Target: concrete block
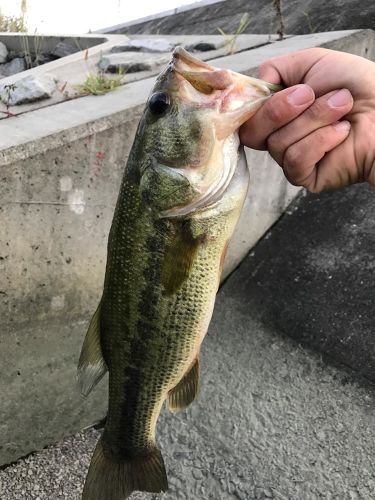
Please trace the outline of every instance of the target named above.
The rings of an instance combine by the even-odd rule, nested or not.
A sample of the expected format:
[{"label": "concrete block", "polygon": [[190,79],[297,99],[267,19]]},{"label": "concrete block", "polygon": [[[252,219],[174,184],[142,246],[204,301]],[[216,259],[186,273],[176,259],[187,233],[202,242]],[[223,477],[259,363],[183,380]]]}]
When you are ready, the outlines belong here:
[{"label": "concrete block", "polygon": [[[1,230],[0,247],[0,315],[2,322],[0,339],[0,464],[6,463],[94,422],[104,416],[106,401],[105,382],[84,402],[76,390],[75,368],[88,322],[100,298],[105,262],[107,237],[122,174],[142,110],[155,78],[147,78],[124,86],[114,92],[100,97],[90,96],[23,113],[15,119],[0,120],[0,226]],[[298,190],[290,186],[283,178],[280,170],[265,153],[250,152],[248,157],[252,172],[251,186],[243,215],[232,244],[225,269],[226,274],[236,266],[251,247],[277,219]],[[333,33],[294,38],[215,60],[214,64],[249,74],[255,72],[255,66],[271,55],[286,53],[298,48],[342,41],[349,47],[350,36],[355,36],[355,50],[364,50],[373,44],[373,32]]]},{"label": "concrete block", "polygon": [[138,116],[113,129],[90,134],[84,138],[27,159],[1,167],[2,181],[0,185],[0,214],[1,226],[0,251],[1,282],[0,287],[0,314],[3,326],[0,335],[0,463],[7,463],[32,450],[38,449],[77,428],[84,427],[103,417],[106,411],[106,389],[105,381],[92,397],[85,400],[79,394],[75,375],[77,361],[88,320],[100,297],[106,256],[106,241],[124,165],[135,131]]}]

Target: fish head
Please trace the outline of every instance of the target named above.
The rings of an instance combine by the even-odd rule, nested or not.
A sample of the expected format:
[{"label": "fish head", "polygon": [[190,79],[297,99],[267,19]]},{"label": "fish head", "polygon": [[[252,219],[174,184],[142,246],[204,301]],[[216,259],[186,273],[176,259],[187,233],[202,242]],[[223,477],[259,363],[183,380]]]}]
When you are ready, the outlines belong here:
[{"label": "fish head", "polygon": [[237,131],[242,124],[251,117],[277,87],[272,84],[225,69],[216,68],[195,58],[181,47],[177,47],[174,51],[170,63],[158,77],[148,100],[140,128],[142,139],[144,156],[141,169],[141,197],[150,208],[156,210],[161,217],[183,216],[198,210],[202,210],[219,200],[234,173],[237,161],[239,143]]}]

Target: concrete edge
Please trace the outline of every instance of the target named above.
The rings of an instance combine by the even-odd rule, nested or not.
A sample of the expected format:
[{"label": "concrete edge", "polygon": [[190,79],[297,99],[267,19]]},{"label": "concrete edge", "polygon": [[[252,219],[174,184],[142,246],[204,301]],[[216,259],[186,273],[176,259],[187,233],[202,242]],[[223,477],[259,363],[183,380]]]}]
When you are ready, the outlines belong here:
[{"label": "concrete edge", "polygon": [[[111,127],[115,118],[110,115],[124,112],[128,114],[133,110],[137,111],[139,106],[143,106],[156,77],[152,77],[143,80],[130,83],[114,91],[103,96],[87,96],[65,102],[62,102],[21,115],[14,118],[0,121],[0,150],[0,166],[35,155],[34,145],[36,141],[44,141],[43,150],[45,151],[73,141],[79,137],[90,134],[98,125],[100,130]],[[310,47],[325,45],[327,47],[339,40],[354,36],[367,36],[372,30],[350,30],[297,36],[255,49],[251,49],[240,53],[211,60],[211,64],[230,69],[246,74],[253,74],[260,63],[271,57]],[[4,141],[3,137],[9,137],[8,142]],[[40,143],[37,150],[40,151]]]},{"label": "concrete edge", "polygon": [[[2,79],[1,83],[6,85],[10,83],[14,83],[29,75],[38,75],[48,73],[52,73],[58,69],[64,68],[72,64],[83,60],[83,58],[86,48],[73,54],[45,64],[29,69],[17,74]],[[106,35],[102,37],[105,41],[88,49],[90,57],[96,56],[108,51],[112,46],[130,39],[125,35]],[[60,35],[66,38],[75,38],[75,35]],[[87,37],[98,38],[98,36],[92,35],[87,35]],[[44,34],[39,36],[46,37],[50,35],[44,35]],[[80,35],[81,39],[82,35]]]}]

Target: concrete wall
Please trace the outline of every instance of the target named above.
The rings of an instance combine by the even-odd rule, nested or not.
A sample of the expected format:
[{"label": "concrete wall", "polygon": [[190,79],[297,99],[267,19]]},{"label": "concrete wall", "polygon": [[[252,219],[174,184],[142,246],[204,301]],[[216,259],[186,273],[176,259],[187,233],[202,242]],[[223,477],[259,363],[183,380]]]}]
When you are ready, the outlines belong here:
[{"label": "concrete wall", "polygon": [[[106,28],[96,31],[100,33],[149,34],[175,35],[180,34],[217,34],[219,27],[227,33],[236,33],[243,15],[247,13],[249,22],[244,32],[249,34],[262,33],[278,33],[279,23],[272,0],[221,0],[214,2],[200,2],[155,15]],[[285,33],[295,35],[308,34],[318,32],[354,29],[374,29],[375,5],[373,0],[362,0],[358,2],[354,0],[327,1],[323,0],[286,0],[281,3],[282,14]]]},{"label": "concrete wall", "polygon": [[[0,464],[7,463],[104,417],[106,406],[106,383],[102,383],[86,401],[81,398],[76,387],[75,368],[88,321],[100,297],[106,256],[106,241],[121,177],[144,103],[154,80],[150,79],[128,84],[116,92],[100,97],[91,96],[30,112],[13,119],[1,120],[0,125],[0,315],[1,319],[0,340]],[[248,152],[252,171],[252,183],[245,209],[226,263],[226,273],[234,268],[248,251],[281,214],[299,190],[287,184],[280,170],[265,153]],[[253,74],[254,67],[269,56],[319,44],[343,43],[344,49],[374,57],[374,34],[370,32],[334,33],[292,38],[279,43],[212,61],[217,65]]]}]

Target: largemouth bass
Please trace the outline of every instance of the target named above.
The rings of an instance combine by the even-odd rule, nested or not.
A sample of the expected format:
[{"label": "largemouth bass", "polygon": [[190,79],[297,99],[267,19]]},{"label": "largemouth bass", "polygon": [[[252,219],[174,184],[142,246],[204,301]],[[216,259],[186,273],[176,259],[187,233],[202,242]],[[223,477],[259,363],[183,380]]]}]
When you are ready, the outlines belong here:
[{"label": "largemouth bass", "polygon": [[135,490],[158,492],[167,490],[168,486],[164,462],[155,442],[155,428],[164,400],[168,402],[169,409],[174,412],[184,409],[194,400],[198,389],[200,348],[211,318],[227,245],[234,229],[247,193],[249,175],[243,152],[239,146],[238,129],[272,93],[273,86],[259,80],[211,66],[196,59],[181,48],[176,48],[169,65],[158,77],[139,125],[123,178],[108,241],[108,254],[103,295],[89,327],[82,349],[78,370],[82,391],[87,395],[108,369],[109,375],[109,397],[108,414],[103,434],[96,447],[83,492],[83,500],[124,500]]}]

